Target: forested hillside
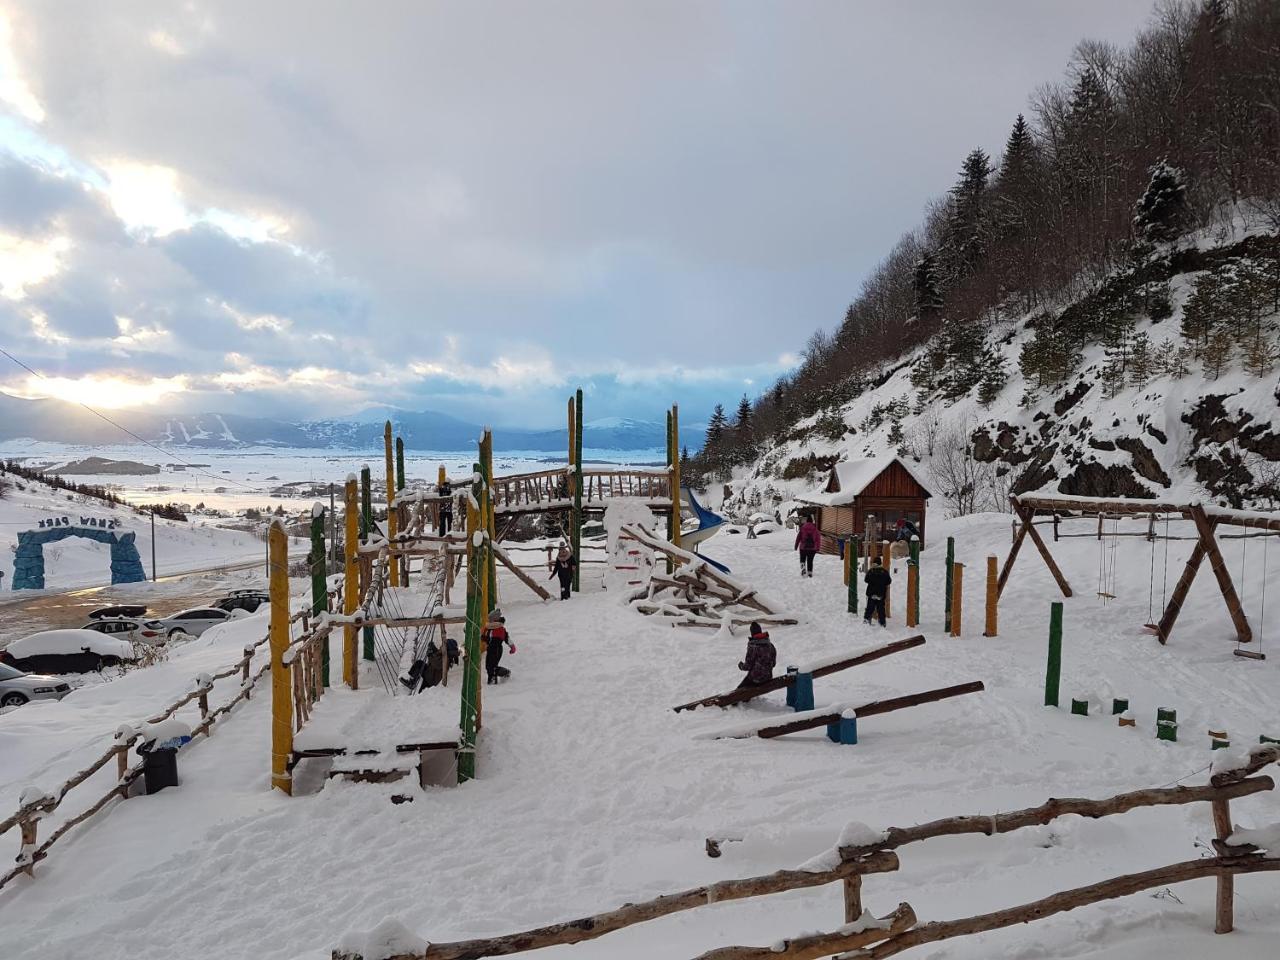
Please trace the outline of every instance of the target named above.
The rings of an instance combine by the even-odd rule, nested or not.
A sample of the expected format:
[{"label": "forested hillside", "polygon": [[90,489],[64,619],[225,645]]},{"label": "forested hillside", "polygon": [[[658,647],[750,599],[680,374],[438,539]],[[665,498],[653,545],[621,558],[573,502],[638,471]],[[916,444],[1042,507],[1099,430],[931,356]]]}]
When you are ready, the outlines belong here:
[{"label": "forested hillside", "polygon": [[927,463],[939,492],[959,511],[1002,506],[1007,491],[1045,488],[1075,493],[1150,496],[1176,488],[1238,504],[1275,503],[1280,487],[1280,437],[1276,433],[1277,312],[1280,302],[1280,5],[1270,0],[1159,3],[1148,26],[1126,50],[1088,40],[1079,44],[1063,78],[1031,94],[1029,116],[1017,116],[998,158],[977,147],[963,157],[957,182],[947,195],[928,204],[920,227],[903,236],[866,280],[835,331],[811,336],[799,367],[753,401],[745,397],[731,417],[718,409],[709,426],[706,447],[689,468],[707,482],[737,478],[740,503],[782,501],[835,459],[893,450]]}]

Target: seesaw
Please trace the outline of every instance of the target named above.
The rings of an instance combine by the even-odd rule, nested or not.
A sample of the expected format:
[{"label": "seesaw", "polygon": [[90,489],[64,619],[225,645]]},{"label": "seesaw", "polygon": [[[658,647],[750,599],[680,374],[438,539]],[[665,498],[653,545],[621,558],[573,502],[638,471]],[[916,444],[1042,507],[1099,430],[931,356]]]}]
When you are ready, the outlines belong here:
[{"label": "seesaw", "polygon": [[[916,635],[833,661],[823,661],[774,678],[763,684],[747,688],[742,688],[676,706],[673,711],[693,710],[702,706],[726,706],[751,700],[770,692],[789,687],[788,704],[803,709],[805,702],[812,707],[812,679],[832,674],[925,644],[924,635]],[[804,688],[798,704],[793,702],[797,687]]]},{"label": "seesaw", "polygon": [[985,687],[980,680],[857,705],[847,704],[794,714],[793,719],[780,723],[772,721],[748,727],[743,726],[707,736],[712,739],[744,738],[754,736],[767,739],[825,726],[830,739],[842,743],[857,744],[857,720],[931,702],[983,691]]}]

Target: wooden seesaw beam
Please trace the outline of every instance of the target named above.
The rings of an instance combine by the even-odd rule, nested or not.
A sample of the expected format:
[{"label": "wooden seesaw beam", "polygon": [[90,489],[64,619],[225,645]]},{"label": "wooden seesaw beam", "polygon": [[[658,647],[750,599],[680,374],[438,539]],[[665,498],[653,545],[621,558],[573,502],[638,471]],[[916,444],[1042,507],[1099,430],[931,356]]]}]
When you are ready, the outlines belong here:
[{"label": "wooden seesaw beam", "polygon": [[[767,693],[788,687],[794,683],[795,675],[782,674],[763,684],[748,688],[742,688],[676,706],[673,711],[693,710],[703,706],[726,706],[751,700]],[[924,635],[917,635],[865,651],[845,659],[807,671],[815,678],[825,676],[926,644]]]},{"label": "wooden seesaw beam", "polygon": [[[954,697],[983,691],[985,687],[982,681],[972,681],[965,683],[909,695],[872,702],[852,708],[859,719]],[[789,722],[759,727],[753,731],[726,733],[716,739],[739,738],[754,736],[767,739],[825,726],[840,720],[843,712],[850,708],[845,704],[829,712],[811,714]]]}]

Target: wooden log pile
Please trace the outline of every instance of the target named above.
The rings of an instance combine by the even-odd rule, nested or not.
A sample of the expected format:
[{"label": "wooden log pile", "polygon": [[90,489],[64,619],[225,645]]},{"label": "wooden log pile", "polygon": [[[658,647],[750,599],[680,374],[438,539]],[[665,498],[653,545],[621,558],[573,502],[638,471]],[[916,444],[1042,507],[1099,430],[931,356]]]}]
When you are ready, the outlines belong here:
[{"label": "wooden log pile", "polygon": [[638,525],[622,526],[619,536],[636,542],[666,557],[671,563],[671,573],[653,573],[647,585],[636,590],[631,598],[632,606],[645,615],[659,615],[671,618],[673,626],[717,629],[744,626],[753,622],[766,626],[794,625],[798,622],[777,609],[754,590],[726,576],[695,554],[680,548]]}]

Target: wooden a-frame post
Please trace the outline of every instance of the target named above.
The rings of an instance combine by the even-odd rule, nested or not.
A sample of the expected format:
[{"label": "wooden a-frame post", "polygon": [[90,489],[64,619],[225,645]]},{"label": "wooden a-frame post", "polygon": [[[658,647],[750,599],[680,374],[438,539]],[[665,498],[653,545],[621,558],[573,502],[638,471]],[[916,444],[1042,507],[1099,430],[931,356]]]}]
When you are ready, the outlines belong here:
[{"label": "wooden a-frame post", "polygon": [[1035,511],[1032,507],[1024,506],[1011,498],[1012,507],[1023,523],[1016,535],[1009,554],[1006,559],[997,582],[997,598],[1002,594],[1024,539],[1029,533],[1065,598],[1069,598],[1073,595],[1070,585],[1057,565],[1043,540],[1034,528],[1033,520]]},{"label": "wooden a-frame post", "polygon": [[1252,642],[1252,632],[1216,541],[1215,529],[1219,521],[1208,517],[1200,505],[1191,505],[1185,513],[1196,527],[1198,540],[1157,626],[1157,637],[1162,644],[1166,643],[1201,565],[1207,556],[1237,633],[1238,641],[1244,643]]}]

